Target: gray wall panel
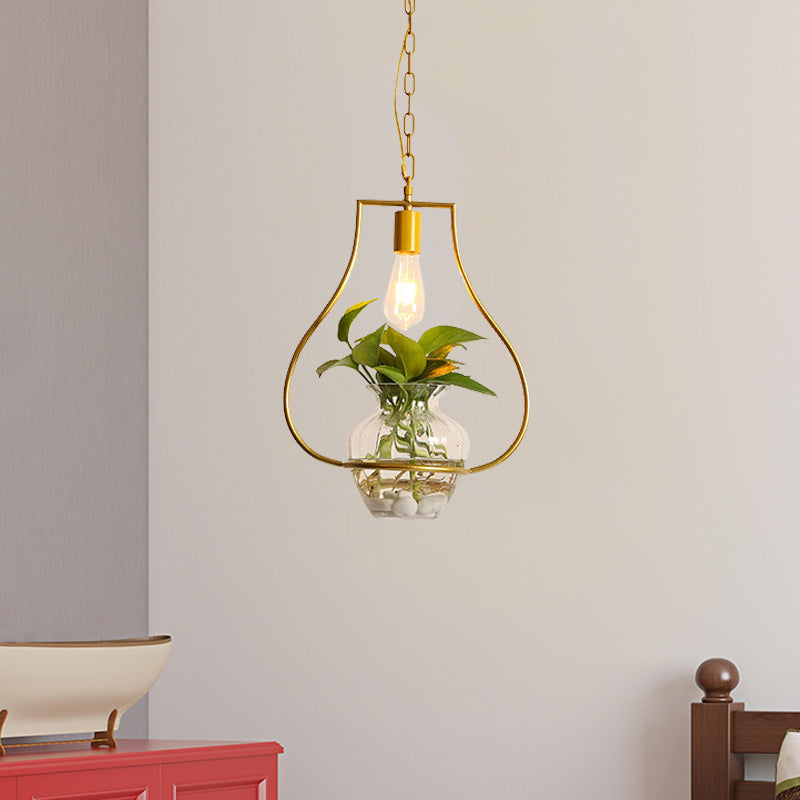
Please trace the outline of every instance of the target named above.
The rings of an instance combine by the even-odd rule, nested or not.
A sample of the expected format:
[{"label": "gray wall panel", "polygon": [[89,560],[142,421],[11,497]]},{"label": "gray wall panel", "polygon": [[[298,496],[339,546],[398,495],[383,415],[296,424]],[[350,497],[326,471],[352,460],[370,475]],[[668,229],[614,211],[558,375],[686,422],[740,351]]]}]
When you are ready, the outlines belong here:
[{"label": "gray wall panel", "polygon": [[[0,0],[0,639],[66,639],[142,635],[147,628],[147,0]],[[140,703],[125,717],[123,734],[146,735],[146,703]]]}]

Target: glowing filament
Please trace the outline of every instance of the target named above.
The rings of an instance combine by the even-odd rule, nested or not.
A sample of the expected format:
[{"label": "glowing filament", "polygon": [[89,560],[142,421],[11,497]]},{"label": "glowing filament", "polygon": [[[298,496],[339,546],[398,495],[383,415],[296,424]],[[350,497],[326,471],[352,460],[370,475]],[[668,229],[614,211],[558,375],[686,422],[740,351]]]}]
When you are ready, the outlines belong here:
[{"label": "glowing filament", "polygon": [[419,254],[397,253],[384,300],[384,313],[389,324],[404,331],[421,321],[423,317],[425,301]]}]

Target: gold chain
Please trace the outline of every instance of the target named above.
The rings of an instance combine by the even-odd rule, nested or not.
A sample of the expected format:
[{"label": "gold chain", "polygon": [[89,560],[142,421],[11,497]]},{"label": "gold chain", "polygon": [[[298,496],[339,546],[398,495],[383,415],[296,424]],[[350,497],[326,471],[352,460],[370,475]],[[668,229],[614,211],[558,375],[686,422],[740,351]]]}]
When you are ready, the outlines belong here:
[{"label": "gold chain", "polygon": [[[405,183],[405,198],[408,202],[412,193],[411,183],[415,176],[415,160],[412,150],[412,139],[415,129],[415,117],[411,110],[411,98],[415,91],[415,76],[411,67],[412,56],[415,50],[415,35],[412,29],[412,20],[415,9],[415,0],[404,0],[408,23],[398,64],[397,74],[395,86],[395,115],[402,156],[401,173]],[[404,57],[406,58],[406,70],[403,82],[403,89],[407,99],[407,109],[403,119],[403,124],[401,129],[397,107],[397,91],[399,84],[400,73]]]}]

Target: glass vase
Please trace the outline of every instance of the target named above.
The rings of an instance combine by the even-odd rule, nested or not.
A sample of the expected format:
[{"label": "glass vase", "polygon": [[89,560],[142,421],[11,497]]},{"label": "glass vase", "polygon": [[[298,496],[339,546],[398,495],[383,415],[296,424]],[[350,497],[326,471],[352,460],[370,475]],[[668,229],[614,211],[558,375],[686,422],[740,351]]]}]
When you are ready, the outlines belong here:
[{"label": "glass vase", "polygon": [[367,386],[377,398],[379,408],[351,431],[348,443],[348,453],[350,461],[394,460],[408,462],[399,469],[359,466],[352,469],[358,489],[368,509],[375,518],[435,519],[452,496],[459,474],[433,471],[425,468],[433,465],[463,468],[469,449],[469,439],[465,430],[438,408],[439,399],[450,387],[442,384],[428,383],[403,384],[381,383]]}]

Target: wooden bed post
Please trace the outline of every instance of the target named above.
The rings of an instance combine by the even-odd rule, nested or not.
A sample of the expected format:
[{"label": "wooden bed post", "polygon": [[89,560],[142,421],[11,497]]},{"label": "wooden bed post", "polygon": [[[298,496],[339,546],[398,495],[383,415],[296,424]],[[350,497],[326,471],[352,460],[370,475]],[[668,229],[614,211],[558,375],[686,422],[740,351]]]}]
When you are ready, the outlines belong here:
[{"label": "wooden bed post", "polygon": [[726,659],[716,658],[704,661],[696,670],[695,681],[704,693],[703,701],[692,703],[691,714],[692,757],[691,772],[691,800],[732,800],[734,783],[744,779],[744,762],[742,756],[733,753],[732,741],[733,731],[732,718],[733,712],[744,710],[744,703],[733,703],[730,693],[739,684],[739,672],[734,663]]}]

